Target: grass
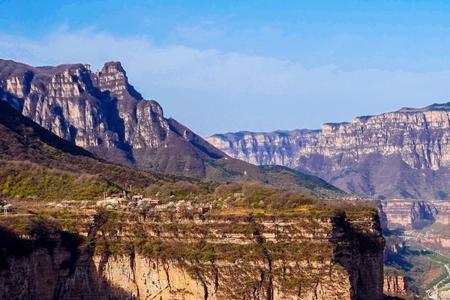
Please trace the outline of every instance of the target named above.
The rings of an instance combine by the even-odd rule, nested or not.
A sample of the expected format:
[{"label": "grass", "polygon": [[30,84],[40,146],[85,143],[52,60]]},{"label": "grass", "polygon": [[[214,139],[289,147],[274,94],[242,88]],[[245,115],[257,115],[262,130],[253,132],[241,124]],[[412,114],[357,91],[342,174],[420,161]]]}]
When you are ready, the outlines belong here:
[{"label": "grass", "polygon": [[421,250],[422,254],[427,257],[433,260],[443,264],[450,264],[450,259],[443,256],[435,252],[427,250]]},{"label": "grass", "polygon": [[8,197],[22,199],[38,199],[44,201],[67,200],[78,200],[95,199],[104,193],[102,192],[115,193],[121,191],[118,187],[106,181],[100,177],[87,174],[83,175],[44,168],[31,164],[10,164],[1,166],[0,173],[0,190],[3,195]]}]

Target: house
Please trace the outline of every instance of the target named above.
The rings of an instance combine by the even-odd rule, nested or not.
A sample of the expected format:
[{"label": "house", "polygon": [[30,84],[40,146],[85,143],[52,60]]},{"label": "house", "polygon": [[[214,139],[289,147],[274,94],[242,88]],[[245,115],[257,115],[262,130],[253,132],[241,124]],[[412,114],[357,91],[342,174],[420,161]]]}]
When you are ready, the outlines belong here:
[{"label": "house", "polygon": [[158,199],[148,198],[144,198],[142,199],[137,201],[137,206],[140,207],[155,206],[160,204],[162,202]]},{"label": "house", "polygon": [[138,195],[133,195],[132,197],[132,201],[136,201],[143,200],[144,196],[141,194],[136,194]]},{"label": "house", "polygon": [[102,207],[109,209],[114,209],[119,207],[120,202],[116,199],[107,199],[105,200],[101,200],[96,202],[97,206]]},{"label": "house", "polygon": [[143,200],[147,202],[150,205],[158,205],[162,202],[158,199],[150,198],[144,198]]}]

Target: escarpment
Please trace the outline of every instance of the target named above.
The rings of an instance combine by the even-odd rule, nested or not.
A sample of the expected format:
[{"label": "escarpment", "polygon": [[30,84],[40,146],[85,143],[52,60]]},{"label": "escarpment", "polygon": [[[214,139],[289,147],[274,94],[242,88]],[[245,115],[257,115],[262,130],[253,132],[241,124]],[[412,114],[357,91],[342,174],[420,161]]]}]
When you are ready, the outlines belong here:
[{"label": "escarpment", "polygon": [[[27,226],[21,225],[26,218],[1,218],[0,299],[80,299],[83,292],[83,299],[293,299],[354,299],[377,300],[382,299],[383,281],[383,250],[384,244],[376,214],[340,213],[313,215],[308,213],[266,214],[252,214],[237,210],[227,211],[213,211],[204,213],[180,211],[130,213],[115,211],[102,211],[94,215],[81,216],[78,210],[76,227],[70,221],[74,216],[68,211],[63,214],[49,213],[38,218],[32,217]],[[22,231],[26,226],[32,228],[27,232]]]},{"label": "escarpment", "polygon": [[398,111],[372,116],[358,117],[348,123],[324,124],[320,130],[306,130],[278,131],[266,133],[241,132],[215,135],[207,138],[210,143],[231,156],[258,165],[283,165],[317,175],[345,191],[373,196],[381,199],[389,198],[436,199],[449,199],[450,189],[447,183],[450,177],[450,103],[436,104],[420,109],[405,108]]}]

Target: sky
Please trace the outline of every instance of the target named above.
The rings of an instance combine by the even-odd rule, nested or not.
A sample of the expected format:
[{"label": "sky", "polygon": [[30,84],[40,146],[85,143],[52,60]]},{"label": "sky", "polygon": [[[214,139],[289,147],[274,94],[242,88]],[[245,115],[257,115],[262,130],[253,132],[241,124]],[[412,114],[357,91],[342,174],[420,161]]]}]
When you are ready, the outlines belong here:
[{"label": "sky", "polygon": [[450,1],[394,0],[361,1],[333,0],[215,1],[114,1],[44,1],[0,0],[0,58],[11,59],[33,65],[53,65],[67,63],[89,63],[97,70],[107,61],[121,61],[131,82],[146,99],[155,99],[161,104],[167,117],[173,117],[203,136],[240,130],[263,131],[300,128],[319,128],[322,123],[348,121],[357,116],[396,110],[402,107],[421,107],[450,100]]}]

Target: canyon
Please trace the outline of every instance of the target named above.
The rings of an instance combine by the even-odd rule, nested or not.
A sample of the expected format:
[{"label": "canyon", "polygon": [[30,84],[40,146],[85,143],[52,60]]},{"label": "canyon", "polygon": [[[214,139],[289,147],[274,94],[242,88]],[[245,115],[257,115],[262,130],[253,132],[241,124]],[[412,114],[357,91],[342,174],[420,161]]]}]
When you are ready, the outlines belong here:
[{"label": "canyon", "polygon": [[357,117],[350,122],[325,124],[318,130],[298,129],[298,130],[267,132],[250,132],[246,131],[213,135],[205,139],[230,156],[258,165],[283,165],[320,177],[349,193],[359,195],[359,199],[368,198],[380,200],[380,214],[382,218],[387,244],[385,251],[386,271],[384,281],[384,294],[395,297],[406,298],[414,294],[424,299],[446,299],[449,279],[447,269],[450,263],[450,203],[449,199],[450,161],[449,129],[450,125],[450,103],[435,104],[422,108],[403,108],[397,111],[371,116]]}]

